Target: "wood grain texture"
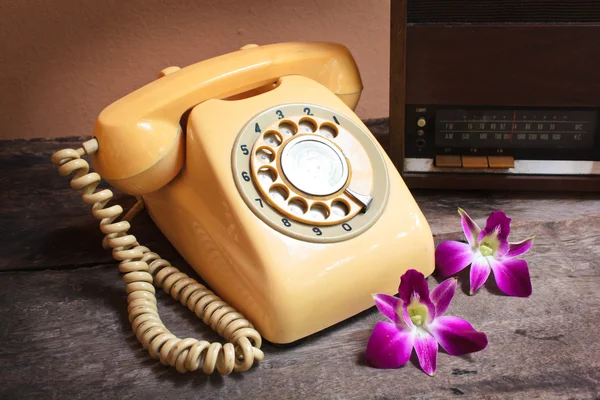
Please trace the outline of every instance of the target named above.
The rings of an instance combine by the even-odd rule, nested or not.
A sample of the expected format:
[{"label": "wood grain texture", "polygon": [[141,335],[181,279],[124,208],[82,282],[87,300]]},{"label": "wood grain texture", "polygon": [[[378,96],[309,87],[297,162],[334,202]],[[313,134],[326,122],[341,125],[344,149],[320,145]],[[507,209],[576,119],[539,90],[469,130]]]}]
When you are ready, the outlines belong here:
[{"label": "wood grain texture", "polygon": [[[474,296],[468,296],[464,284],[457,292],[447,314],[461,316],[488,335],[489,347],[481,352],[460,358],[439,353],[437,374],[431,379],[413,363],[395,370],[376,370],[364,365],[363,354],[371,329],[382,317],[373,308],[289,347],[264,344],[266,359],[249,372],[225,377],[207,377],[199,373],[182,375],[150,358],[136,340],[127,321],[124,285],[108,254],[101,248],[97,224],[64,179],[53,177],[54,167],[46,170],[50,142],[0,144],[0,193],[3,206],[0,211],[0,309],[0,398],[113,399],[143,398],[312,399],[441,399],[454,398],[512,399],[533,398],[568,399],[594,399],[600,397],[600,343],[596,338],[600,325],[600,195],[465,192],[461,191],[417,191],[415,197],[432,228],[436,242],[462,239],[457,207],[463,207],[481,226],[492,209],[503,209],[513,220],[510,240],[515,241],[537,234],[533,249],[527,254],[534,291],[529,299],[503,297],[491,281]],[[158,306],[166,326],[180,336],[219,339],[190,312],[161,292]],[[192,273],[147,217],[141,214],[133,223],[133,230],[179,267]],[[435,277],[428,278],[430,288],[437,284]],[[65,145],[54,141],[50,147]],[[12,162],[16,168],[3,168]],[[463,272],[461,282],[469,280]]]},{"label": "wood grain texture", "polygon": [[[52,140],[17,140],[0,142],[0,216],[0,270],[30,269],[35,270],[58,267],[69,265],[74,268],[78,266],[112,262],[112,257],[100,245],[103,236],[98,227],[98,222],[91,214],[91,206],[84,204],[79,194],[70,188],[68,179],[58,175],[57,168],[50,163],[52,153],[63,148],[78,148],[87,138],[72,137]],[[177,252],[166,242],[157,243],[154,238],[161,234],[145,213],[136,223],[139,227],[140,239],[167,257],[173,257]],[[135,199],[113,190],[115,194],[115,202],[123,205],[126,210],[134,204]],[[109,188],[107,184],[103,183],[100,188]]]},{"label": "wood grain texture", "polygon": [[[414,104],[544,106],[598,106],[600,58],[600,24],[562,24],[503,24],[499,25],[453,24],[410,25],[407,32],[406,55],[406,104]],[[391,90],[401,90],[399,86]]]},{"label": "wood grain texture", "polygon": [[446,190],[458,188],[471,190],[520,191],[534,191],[545,192],[550,191],[559,192],[563,191],[580,192],[600,192],[600,176],[543,176],[535,175],[529,176],[509,175],[479,174],[481,175],[447,173],[441,174],[404,173],[403,178],[410,189],[431,189]]},{"label": "wood grain texture", "polygon": [[407,0],[391,1],[390,36],[390,107],[389,112],[390,116],[389,137],[390,148],[388,153],[397,170],[402,174],[404,166],[403,164],[404,156],[404,141],[406,102],[406,66],[407,62],[406,57],[407,33]]}]

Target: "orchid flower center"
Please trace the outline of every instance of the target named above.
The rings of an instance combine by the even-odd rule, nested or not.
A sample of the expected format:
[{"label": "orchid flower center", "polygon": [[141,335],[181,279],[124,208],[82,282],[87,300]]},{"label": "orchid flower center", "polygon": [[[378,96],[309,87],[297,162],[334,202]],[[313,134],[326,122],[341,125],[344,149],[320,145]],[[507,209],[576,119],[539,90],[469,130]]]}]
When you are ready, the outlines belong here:
[{"label": "orchid flower center", "polygon": [[501,244],[497,238],[497,234],[493,233],[495,234],[490,234],[483,237],[479,246],[479,250],[482,256],[486,257],[494,254]]},{"label": "orchid flower center", "polygon": [[426,306],[415,299],[412,299],[411,304],[407,307],[407,311],[411,321],[415,326],[419,327],[423,325],[427,320],[428,314],[428,310]]},{"label": "orchid flower center", "polygon": [[482,256],[486,257],[492,255],[493,253],[493,249],[486,245],[480,245],[479,250]]}]

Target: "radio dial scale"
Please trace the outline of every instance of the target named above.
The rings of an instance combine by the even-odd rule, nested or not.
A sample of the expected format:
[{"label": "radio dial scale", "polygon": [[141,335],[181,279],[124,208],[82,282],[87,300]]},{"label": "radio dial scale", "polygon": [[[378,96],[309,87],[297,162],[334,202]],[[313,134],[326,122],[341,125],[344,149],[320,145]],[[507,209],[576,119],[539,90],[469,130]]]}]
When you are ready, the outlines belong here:
[{"label": "radio dial scale", "polygon": [[600,175],[600,138],[598,126],[598,109],[574,108],[534,108],[472,107],[428,105],[408,105],[406,109],[404,172],[435,174],[456,173],[539,175]]}]

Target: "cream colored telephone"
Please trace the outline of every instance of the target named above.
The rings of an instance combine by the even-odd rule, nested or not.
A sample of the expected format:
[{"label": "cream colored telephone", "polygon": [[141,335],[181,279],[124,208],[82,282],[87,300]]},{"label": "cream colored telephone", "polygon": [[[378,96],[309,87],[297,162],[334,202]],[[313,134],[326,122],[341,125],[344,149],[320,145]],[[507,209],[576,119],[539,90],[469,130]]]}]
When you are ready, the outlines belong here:
[{"label": "cream colored telephone", "polygon": [[[156,80],[108,106],[97,118],[93,138],[77,150],[61,150],[52,156],[62,175],[75,174],[70,185],[84,191],[83,200],[90,204],[105,236],[104,246],[111,248],[127,285],[129,318],[134,331],[151,356],[182,372],[199,369],[226,374],[249,369],[255,360],[262,359],[261,336],[274,343],[289,343],[312,334],[373,306],[371,292],[396,293],[399,276],[410,267],[429,275],[434,269],[434,245],[429,226],[403,181],[372,134],[353,112],[363,88],[354,59],[343,45],[324,43],[288,43],[262,46],[248,45],[240,50],[183,68],[169,67]],[[226,344],[178,338],[163,325],[158,315],[153,284],[164,289],[225,338]],[[210,287],[228,303],[142,245],[128,231],[130,218],[143,205],[165,236]],[[101,176],[115,188],[138,197],[142,203],[120,220],[121,206],[107,204],[113,196],[110,190],[95,191]],[[90,173],[83,155],[90,155],[96,173]]]}]

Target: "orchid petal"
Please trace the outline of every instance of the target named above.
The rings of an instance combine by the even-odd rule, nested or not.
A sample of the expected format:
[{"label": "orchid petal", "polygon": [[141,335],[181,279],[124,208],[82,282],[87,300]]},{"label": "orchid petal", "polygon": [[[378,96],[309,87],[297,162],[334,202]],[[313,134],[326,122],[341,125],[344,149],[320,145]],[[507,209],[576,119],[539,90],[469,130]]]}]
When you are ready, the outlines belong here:
[{"label": "orchid petal", "polygon": [[489,262],[486,257],[479,257],[471,263],[470,278],[470,294],[474,294],[487,280],[491,271]]},{"label": "orchid petal", "polygon": [[457,317],[451,316],[443,316],[436,319],[433,324],[427,327],[435,339],[448,354],[457,356],[482,350],[487,346],[488,342],[485,333],[476,331],[469,322]]},{"label": "orchid petal", "polygon": [[375,304],[380,312],[392,322],[396,324],[400,323],[401,321],[397,311],[401,310],[402,302],[399,298],[389,295],[381,293],[373,295],[374,300]]},{"label": "orchid petal", "polygon": [[508,259],[514,258],[524,254],[530,250],[533,244],[533,239],[534,241],[535,236],[526,239],[520,242],[516,243],[509,243],[509,247],[508,252],[504,254],[503,258]]},{"label": "orchid petal", "polygon": [[394,324],[388,322],[380,321],[375,326],[367,345],[365,356],[365,361],[370,365],[376,368],[385,369],[396,368],[406,364],[410,357],[412,351],[414,338],[412,332],[408,329],[400,329]]},{"label": "orchid petal", "polygon": [[415,327],[411,320],[407,309],[407,305],[404,303],[403,302],[402,312],[402,316],[405,324],[411,329]]},{"label": "orchid petal", "polygon": [[473,247],[477,244],[477,239],[479,234],[481,230],[478,225],[474,222],[466,212],[459,207],[458,211],[461,217],[461,222],[464,233],[467,240],[470,246]]},{"label": "orchid petal", "polygon": [[413,269],[409,269],[402,275],[399,287],[399,293],[400,297],[404,303],[410,303],[413,296],[417,296],[417,299],[422,300],[429,300],[429,289],[424,276],[421,272]]},{"label": "orchid petal", "polygon": [[[403,302],[403,309],[405,310],[411,303],[414,298],[427,307],[428,311],[428,321],[431,321],[435,315],[435,307],[430,299],[428,286],[424,276],[421,272],[410,268],[401,278],[399,289],[399,295]],[[404,319],[406,320],[406,315]]]},{"label": "orchid petal", "polygon": [[475,254],[468,244],[454,241],[444,241],[437,246],[435,253],[435,262],[439,273],[444,278],[455,274],[467,267],[473,261]]},{"label": "orchid petal", "polygon": [[436,370],[436,364],[438,349],[438,343],[432,336],[425,332],[419,332],[414,339],[414,346],[420,365],[424,372],[431,376],[433,376]]},{"label": "orchid petal", "polygon": [[446,279],[446,280],[439,284],[436,288],[432,290],[430,296],[433,303],[435,307],[436,313],[436,317],[443,315],[446,311],[454,295],[457,285],[457,279],[455,278]]},{"label": "orchid petal", "polygon": [[511,219],[507,217],[503,211],[493,211],[487,219],[485,228],[479,233],[478,239],[481,240],[481,238],[492,233],[496,233],[500,239],[507,240],[510,233],[510,225]]},{"label": "orchid petal", "polygon": [[510,233],[510,225],[511,219],[507,217],[505,213],[501,211],[493,211],[486,221],[486,227],[479,233],[478,242],[481,243],[486,236],[492,237],[498,239],[498,248],[497,253],[500,255],[504,255],[508,250],[508,237]]},{"label": "orchid petal", "polygon": [[510,260],[493,261],[491,265],[498,287],[507,295],[519,297],[527,297],[531,295],[532,291],[532,287],[527,262],[524,260],[516,260],[512,259]]}]

